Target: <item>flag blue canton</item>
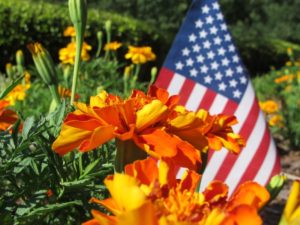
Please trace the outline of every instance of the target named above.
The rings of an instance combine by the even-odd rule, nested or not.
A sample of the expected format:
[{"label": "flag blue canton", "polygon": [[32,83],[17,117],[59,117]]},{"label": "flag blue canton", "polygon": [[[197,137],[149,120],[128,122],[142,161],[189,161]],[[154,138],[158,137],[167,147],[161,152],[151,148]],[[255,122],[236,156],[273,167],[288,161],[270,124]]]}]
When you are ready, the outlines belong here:
[{"label": "flag blue canton", "polygon": [[203,0],[204,1],[193,2],[192,7],[178,33],[165,62],[164,67],[195,81],[236,102],[239,103],[243,96],[249,81],[247,72],[241,61],[231,37],[217,1]]}]

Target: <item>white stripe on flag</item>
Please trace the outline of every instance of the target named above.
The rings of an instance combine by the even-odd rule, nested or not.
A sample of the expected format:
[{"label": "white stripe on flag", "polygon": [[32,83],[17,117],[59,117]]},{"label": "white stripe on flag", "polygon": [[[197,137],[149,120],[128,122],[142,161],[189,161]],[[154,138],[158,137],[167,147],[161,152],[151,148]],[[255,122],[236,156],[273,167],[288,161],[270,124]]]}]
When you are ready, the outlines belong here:
[{"label": "white stripe on flag", "polygon": [[233,130],[238,133],[246,120],[252,107],[256,100],[254,91],[252,86],[250,82],[249,82],[245,93],[242,100],[239,105],[235,113],[234,114],[237,118],[238,122],[239,123],[234,126],[233,125]]},{"label": "white stripe on flag", "polygon": [[270,142],[271,142],[266,156],[259,170],[254,179],[254,181],[255,181],[261,184],[265,185],[272,172],[274,166],[276,162],[276,147],[274,142],[272,138],[271,137]]},{"label": "white stripe on flag", "polygon": [[234,191],[240,180],[246,170],[252,159],[255,155],[261,143],[263,136],[264,133],[266,129],[266,125],[263,114],[260,110],[259,116],[253,129],[249,138],[248,138],[246,147],[242,150],[237,159],[232,167],[226,180],[225,183],[230,185],[229,193],[229,197],[231,195],[232,191]]},{"label": "white stripe on flag", "polygon": [[[203,191],[206,186],[214,179],[227,155],[228,151],[227,149],[221,148],[223,149],[217,152],[214,152],[211,158],[207,164],[205,171],[202,177],[201,182],[200,191]],[[239,123],[233,127],[234,131],[238,134],[249,113],[250,109],[255,101],[255,97],[254,92],[250,83],[251,82],[249,82],[245,93],[235,113],[234,112],[235,115],[238,119]]]},{"label": "white stripe on flag", "polygon": [[207,89],[207,88],[200,84],[196,83],[196,84],[193,89],[185,106],[188,110],[195,111],[197,110],[202,99]]},{"label": "white stripe on flag", "polygon": [[217,94],[209,110],[210,114],[217,114],[222,113],[228,101],[228,98],[224,97],[223,95]]},{"label": "white stripe on flag", "polygon": [[175,73],[173,76],[173,77],[167,89],[171,97],[171,95],[177,95],[180,91],[183,85],[186,78],[183,76],[179,74]]}]

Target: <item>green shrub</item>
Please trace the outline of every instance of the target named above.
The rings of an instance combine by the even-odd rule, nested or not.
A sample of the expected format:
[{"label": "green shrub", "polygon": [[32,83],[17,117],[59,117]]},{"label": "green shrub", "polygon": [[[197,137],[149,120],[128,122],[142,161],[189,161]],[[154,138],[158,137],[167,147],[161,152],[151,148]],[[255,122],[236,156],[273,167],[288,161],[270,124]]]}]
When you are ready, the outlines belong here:
[{"label": "green shrub", "polygon": [[300,74],[300,61],[295,60],[293,52],[291,50],[290,57],[290,61],[286,65],[281,68],[277,70],[273,69],[268,73],[260,77],[256,77],[253,81],[256,92],[258,97],[260,101],[272,100],[278,103],[279,107],[279,112],[275,112],[281,116],[282,116],[282,123],[278,125],[271,126],[271,130],[278,142],[278,146],[284,149],[299,149],[300,145]]},{"label": "green shrub", "polygon": [[[0,33],[0,60],[3,71],[5,63],[11,61],[17,49],[25,49],[28,43],[34,41],[40,41],[51,53],[54,58],[58,59],[58,50],[66,44],[70,39],[63,37],[63,31],[67,25],[71,24],[69,17],[68,9],[66,4],[58,3],[53,4],[42,2],[23,0],[0,1],[0,22],[1,26]],[[113,25],[112,30],[113,40],[118,40],[124,43],[128,43],[135,44],[141,43],[145,44],[154,45],[159,36],[154,28],[149,24],[127,17],[90,8],[89,13],[87,35],[87,40],[93,47],[96,51],[96,35],[97,31],[102,30],[106,20],[111,20]],[[30,58],[27,50],[27,60]]]}]

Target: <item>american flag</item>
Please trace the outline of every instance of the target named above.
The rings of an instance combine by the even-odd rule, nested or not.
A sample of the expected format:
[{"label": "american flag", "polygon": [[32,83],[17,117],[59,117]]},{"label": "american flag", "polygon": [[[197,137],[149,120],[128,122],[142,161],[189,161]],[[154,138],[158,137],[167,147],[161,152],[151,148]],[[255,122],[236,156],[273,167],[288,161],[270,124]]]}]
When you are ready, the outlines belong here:
[{"label": "american flag", "polygon": [[272,175],[279,174],[281,167],[274,142],[270,134],[263,114],[260,109],[246,69],[243,64],[230,35],[218,2],[214,0],[194,0],[178,33],[156,81],[156,85],[166,89],[172,94],[179,94],[181,98],[181,104],[194,111],[203,108],[214,114],[222,113],[235,115],[239,121],[238,125],[234,126],[234,131],[242,135],[247,140],[247,145],[239,155],[230,154],[226,149],[209,152],[209,160],[201,182],[200,190],[204,189],[211,180],[222,180],[230,186],[230,195],[239,184],[247,180],[253,180],[263,185],[267,184]]}]

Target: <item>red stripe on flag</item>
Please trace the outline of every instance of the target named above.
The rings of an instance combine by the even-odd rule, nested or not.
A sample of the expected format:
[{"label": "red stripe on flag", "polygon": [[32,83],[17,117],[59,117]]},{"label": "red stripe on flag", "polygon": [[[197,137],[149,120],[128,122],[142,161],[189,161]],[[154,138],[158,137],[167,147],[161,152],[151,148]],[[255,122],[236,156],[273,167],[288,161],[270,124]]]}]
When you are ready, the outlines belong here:
[{"label": "red stripe on flag", "polygon": [[195,85],[195,82],[189,79],[185,79],[184,83],[179,93],[180,99],[179,104],[184,105],[185,105],[188,100],[193,89]]},{"label": "red stripe on flag", "polygon": [[238,103],[235,102],[230,100],[229,98],[228,102],[222,112],[222,114],[231,115],[235,114],[234,113],[238,107]]},{"label": "red stripe on flag", "polygon": [[276,160],[272,171],[268,179],[265,183],[264,185],[267,185],[273,176],[279,174],[281,171],[281,166],[279,154],[276,154]]},{"label": "red stripe on flag", "polygon": [[[260,110],[258,105],[256,99],[254,99],[254,102],[248,114],[247,118],[243,124],[240,134],[247,141],[255,125],[259,115]],[[214,180],[220,180],[224,181],[228,175],[238,157],[238,155],[235,155],[231,153],[228,153],[224,161],[223,160],[223,165],[218,172]]]},{"label": "red stripe on flag", "polygon": [[261,167],[261,166],[264,161],[266,156],[271,142],[270,143],[271,139],[270,134],[268,128],[266,127],[262,140],[262,141],[259,146],[257,151],[251,161],[240,180],[238,186],[237,184],[237,188],[239,185],[247,180],[254,180],[255,177]]},{"label": "red stripe on flag", "polygon": [[207,89],[203,97],[202,98],[198,108],[198,110],[201,109],[209,110],[209,109],[211,106],[217,94],[213,91],[209,89]]},{"label": "red stripe on flag", "polygon": [[155,84],[157,86],[161,88],[167,89],[174,75],[174,72],[163,67],[160,71],[156,81]]}]

